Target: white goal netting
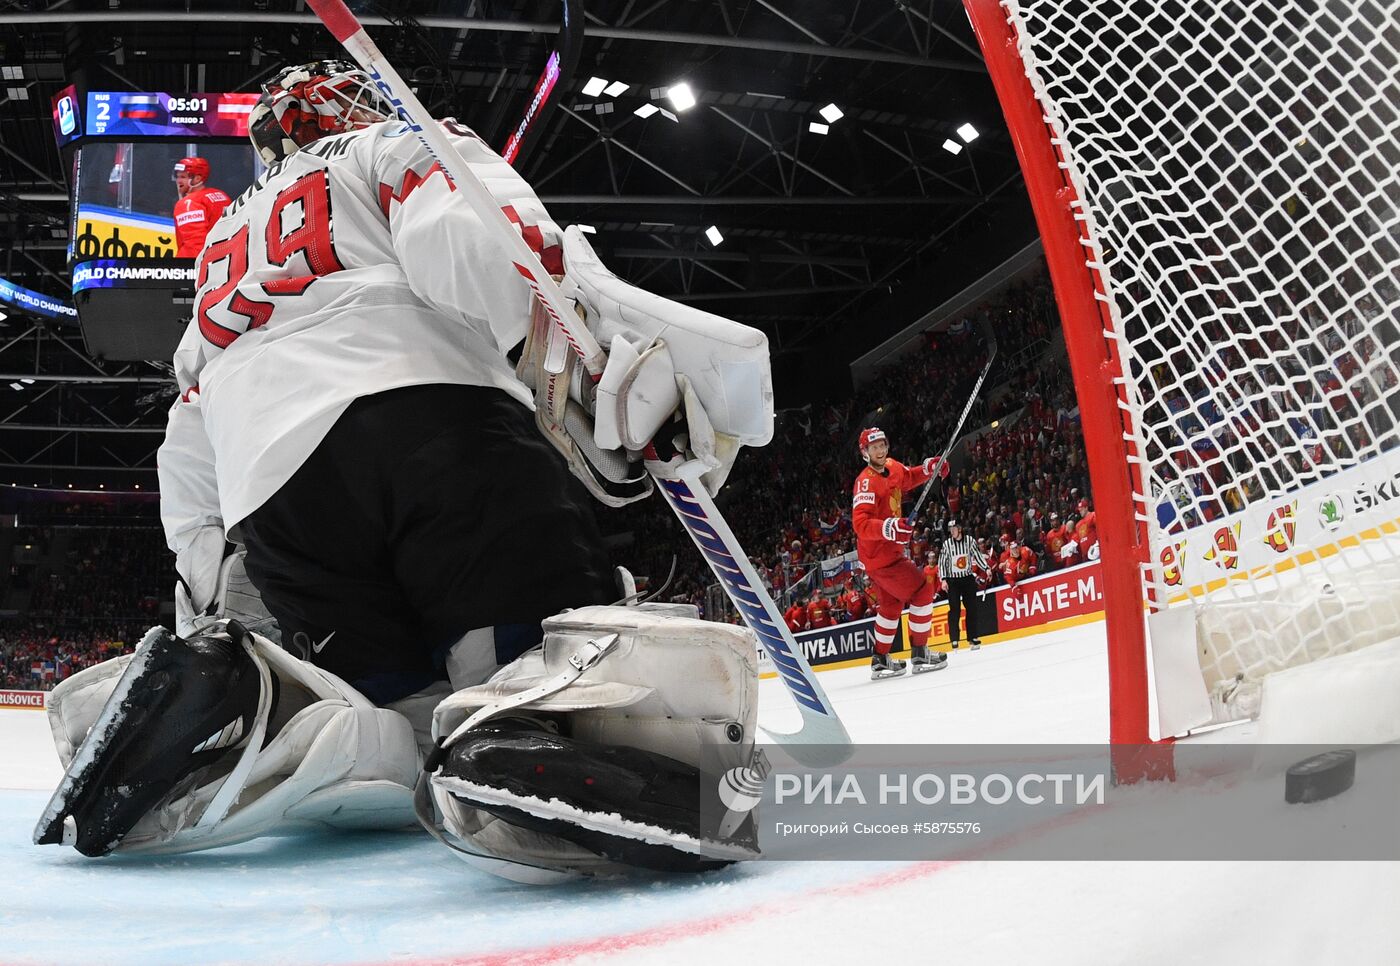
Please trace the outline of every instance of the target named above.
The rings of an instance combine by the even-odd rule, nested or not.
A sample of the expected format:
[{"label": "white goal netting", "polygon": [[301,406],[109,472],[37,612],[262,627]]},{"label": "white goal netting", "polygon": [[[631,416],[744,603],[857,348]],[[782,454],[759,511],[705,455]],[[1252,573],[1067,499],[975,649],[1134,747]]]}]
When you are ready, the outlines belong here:
[{"label": "white goal netting", "polygon": [[1129,452],[1142,477],[1138,516],[1148,528],[1152,560],[1145,575],[1148,596],[1161,608],[1195,607],[1201,668],[1222,717],[1247,711],[1264,675],[1400,634],[1400,438],[1400,3],[1357,0],[1243,0],[1236,2],[1013,0],[1001,4],[1016,30],[1021,59],[1083,206],[1088,264],[1098,270],[1124,372]]}]

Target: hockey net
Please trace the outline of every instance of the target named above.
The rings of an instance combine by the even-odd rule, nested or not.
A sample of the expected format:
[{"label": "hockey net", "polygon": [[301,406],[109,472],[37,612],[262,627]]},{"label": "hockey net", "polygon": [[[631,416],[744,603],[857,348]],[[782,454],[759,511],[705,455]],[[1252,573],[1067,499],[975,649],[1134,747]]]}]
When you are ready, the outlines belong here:
[{"label": "hockey net", "polygon": [[[1054,280],[1084,419],[1106,573],[1126,574],[1134,605],[1108,612],[1115,740],[1146,740],[1147,707],[1141,612],[1147,604],[1153,651],[1173,635],[1190,638],[1214,721],[1257,712],[1260,684],[1269,674],[1400,635],[1400,291],[1400,21],[1395,4],[1362,0],[1248,0],[1202,4],[1175,0],[965,0],[1020,155]],[[1161,709],[1165,736],[1206,722],[1196,710]],[[1095,396],[1105,396],[1104,421],[1093,418]],[[1154,653],[1160,707],[1164,665]]]}]

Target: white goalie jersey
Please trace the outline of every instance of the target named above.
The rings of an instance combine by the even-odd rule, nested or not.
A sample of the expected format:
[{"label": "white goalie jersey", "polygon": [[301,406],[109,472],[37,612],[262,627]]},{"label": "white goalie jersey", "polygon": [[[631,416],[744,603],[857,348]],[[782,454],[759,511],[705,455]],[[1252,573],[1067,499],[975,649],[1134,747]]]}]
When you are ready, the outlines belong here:
[{"label": "white goalie jersey", "polygon": [[[179,554],[202,526],[232,528],[285,484],[356,397],[417,384],[493,385],[531,407],[531,397],[503,355],[528,334],[531,293],[503,252],[416,137],[400,122],[388,122],[318,141],[278,163],[230,205],[211,231],[198,261],[195,313],[174,357],[180,395],[170,410],[166,439],[158,454],[163,523],[170,548]],[[552,273],[560,271],[559,232],[526,182],[470,130],[444,120],[451,141]]]}]

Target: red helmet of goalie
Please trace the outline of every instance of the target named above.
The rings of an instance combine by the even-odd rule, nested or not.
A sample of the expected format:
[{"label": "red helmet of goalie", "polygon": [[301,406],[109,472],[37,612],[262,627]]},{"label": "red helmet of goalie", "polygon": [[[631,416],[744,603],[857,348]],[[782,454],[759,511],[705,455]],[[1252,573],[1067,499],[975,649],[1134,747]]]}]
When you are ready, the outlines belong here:
[{"label": "red helmet of goalie", "polygon": [[859,438],[859,450],[863,454],[867,451],[871,443],[887,439],[885,433],[877,427],[870,427],[861,431]]},{"label": "red helmet of goalie", "polygon": [[249,116],[249,137],[265,163],[271,165],[320,138],[361,128],[394,117],[394,110],[366,73],[347,61],[323,60],[286,68],[263,86],[264,93]]}]

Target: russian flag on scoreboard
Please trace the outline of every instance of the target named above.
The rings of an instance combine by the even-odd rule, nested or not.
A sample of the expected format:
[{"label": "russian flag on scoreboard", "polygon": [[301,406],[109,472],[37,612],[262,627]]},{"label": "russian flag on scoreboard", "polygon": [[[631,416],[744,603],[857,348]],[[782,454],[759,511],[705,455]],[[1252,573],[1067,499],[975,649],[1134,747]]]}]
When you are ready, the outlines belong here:
[{"label": "russian flag on scoreboard", "polygon": [[141,120],[154,120],[160,116],[160,104],[158,96],[153,94],[121,94],[119,101],[119,117],[124,119]]}]

